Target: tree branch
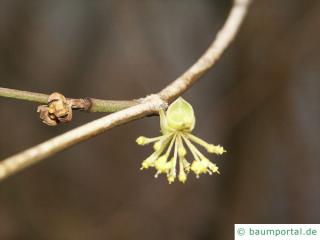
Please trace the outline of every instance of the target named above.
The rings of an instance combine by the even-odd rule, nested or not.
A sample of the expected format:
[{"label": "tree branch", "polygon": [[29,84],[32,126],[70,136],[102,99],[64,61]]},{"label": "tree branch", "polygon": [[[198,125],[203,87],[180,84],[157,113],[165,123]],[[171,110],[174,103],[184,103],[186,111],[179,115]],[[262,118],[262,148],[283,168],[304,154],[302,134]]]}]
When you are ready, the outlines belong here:
[{"label": "tree branch", "polygon": [[0,87],[0,96],[3,97],[16,99],[23,100],[40,103],[42,104],[46,104],[48,99],[49,95],[44,94],[40,93],[35,93],[26,91],[18,90],[13,89],[5,88]]},{"label": "tree branch", "polygon": [[205,73],[215,64],[227,47],[228,47],[235,37],[244,18],[247,12],[249,4],[251,3],[251,0],[235,0],[234,4],[224,25],[221,29],[217,34],[215,39],[206,51],[189,69],[173,82],[165,88],[158,93],[163,100],[170,101],[185,92],[189,88]]},{"label": "tree branch", "polygon": [[[196,63],[192,66],[182,75],[157,94],[150,95],[142,100],[139,104],[109,115],[81,126],[22,152],[3,160],[0,164],[0,181],[15,173],[54,154],[103,132],[111,128],[148,115],[152,113],[156,113],[167,104],[167,102],[172,100],[183,93],[189,88],[208,70],[214,65],[226,48],[234,38],[246,14],[249,5],[251,0],[235,0],[233,6],[224,26],[218,33],[216,38],[209,48]],[[43,95],[33,97],[35,99],[43,97]]]},{"label": "tree branch", "polygon": [[[104,100],[92,98],[78,98],[80,99],[67,98],[67,100],[73,103],[74,109],[79,109],[84,110],[88,112],[115,112],[135,105],[140,102],[137,100],[127,100],[129,101],[121,100]],[[39,93],[32,92],[13,89],[5,88],[0,87],[0,97],[3,97],[16,99],[34,102],[42,104],[48,104],[48,99],[50,95]]]},{"label": "tree branch", "polygon": [[88,123],[65,133],[40,144],[22,152],[12,156],[2,161],[0,165],[0,180],[1,180],[35,163],[67,148],[92,137],[111,128],[158,111],[163,104],[163,101],[156,95],[152,95],[146,98],[144,102],[137,105],[106,116]]}]

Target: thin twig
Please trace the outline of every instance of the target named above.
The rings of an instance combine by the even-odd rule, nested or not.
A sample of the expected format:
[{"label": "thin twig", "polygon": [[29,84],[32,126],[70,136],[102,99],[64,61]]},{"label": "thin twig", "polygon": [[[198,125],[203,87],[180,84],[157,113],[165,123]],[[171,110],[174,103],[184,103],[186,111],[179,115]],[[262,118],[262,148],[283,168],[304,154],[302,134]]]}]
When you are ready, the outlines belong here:
[{"label": "thin twig", "polygon": [[114,127],[159,111],[166,103],[180,95],[189,88],[209,69],[214,65],[216,61],[234,38],[243,20],[251,0],[235,0],[233,6],[225,24],[219,32],[215,40],[201,58],[181,76],[157,94],[151,95],[143,100],[139,104],[109,115],[94,121],[88,123],[82,126],[58,136],[54,138],[15,155],[3,160],[0,164],[0,181],[15,173],[33,164],[67,148],[92,137]]},{"label": "thin twig", "polygon": [[156,95],[152,95],[146,99],[146,101],[138,105],[117,112],[106,116],[88,123],[49,140],[22,152],[12,156],[2,161],[0,165],[0,180],[1,180],[33,164],[67,148],[78,143],[90,138],[111,128],[158,111],[163,104],[163,101]]},{"label": "thin twig", "polygon": [[[128,101],[122,100],[104,100],[92,98],[86,97],[88,98],[80,98],[78,99],[68,98],[69,101],[78,102],[88,103],[90,105],[79,109],[84,109],[88,112],[115,112],[138,104],[139,102],[136,100],[126,100]],[[42,104],[47,104],[49,95],[45,94],[32,92],[13,89],[5,88],[0,87],[0,97],[3,97],[16,99],[34,102]]]},{"label": "thin twig", "polygon": [[115,112],[137,105],[139,102],[139,100],[104,100],[92,98],[86,98],[90,100],[91,102],[91,107],[89,108],[89,112]]},{"label": "thin twig", "polygon": [[228,47],[235,37],[246,14],[251,0],[235,0],[234,4],[224,25],[221,29],[217,34],[215,39],[203,55],[185,72],[178,78],[173,82],[165,88],[159,92],[160,97],[165,100],[169,101],[175,98],[180,95],[193,85],[199,78],[211,68],[212,68],[217,61],[225,50]]},{"label": "thin twig", "polygon": [[40,93],[36,93],[27,91],[18,90],[14,89],[4,88],[0,87],[0,96],[3,97],[16,99],[23,100],[40,103],[43,104],[47,104],[47,100],[49,96],[49,95],[44,94]]}]

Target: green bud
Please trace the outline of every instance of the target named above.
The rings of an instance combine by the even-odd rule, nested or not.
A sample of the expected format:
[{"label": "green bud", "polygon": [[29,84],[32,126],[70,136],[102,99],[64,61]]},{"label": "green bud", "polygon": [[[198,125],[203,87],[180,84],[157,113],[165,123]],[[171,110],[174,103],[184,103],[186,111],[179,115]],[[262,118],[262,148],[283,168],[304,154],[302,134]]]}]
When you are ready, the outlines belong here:
[{"label": "green bud", "polygon": [[154,143],[153,147],[155,151],[161,150],[160,149],[163,143],[162,141],[157,141],[159,142]]},{"label": "green bud", "polygon": [[141,136],[137,138],[136,141],[138,145],[145,145],[146,141],[146,138],[142,136]]},{"label": "green bud", "polygon": [[210,153],[214,153],[220,155],[224,153],[225,152],[226,152],[222,146],[218,145],[216,146],[212,144],[209,144],[207,147],[207,151]]},{"label": "green bud", "polygon": [[178,178],[180,182],[185,183],[187,179],[187,176],[185,172],[184,171],[180,171]]},{"label": "green bud", "polygon": [[164,155],[160,157],[155,161],[155,167],[158,171],[158,172],[162,173],[166,173],[169,169],[171,167],[167,165],[171,165],[167,163],[167,157],[168,156]]},{"label": "green bud", "polygon": [[180,97],[172,103],[169,107],[166,113],[167,126],[172,129],[180,131],[186,131],[191,132],[193,129],[195,125],[195,118],[194,111],[191,105],[181,97]]}]

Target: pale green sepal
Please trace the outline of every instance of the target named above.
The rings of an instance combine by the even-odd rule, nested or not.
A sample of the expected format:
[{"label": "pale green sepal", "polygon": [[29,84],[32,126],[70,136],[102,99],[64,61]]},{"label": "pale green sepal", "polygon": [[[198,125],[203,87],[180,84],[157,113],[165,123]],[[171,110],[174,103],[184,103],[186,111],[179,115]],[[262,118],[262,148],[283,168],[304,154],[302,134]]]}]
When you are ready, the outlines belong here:
[{"label": "pale green sepal", "polygon": [[164,134],[164,135],[173,131],[168,127],[168,125],[165,113],[163,109],[162,108],[159,110],[160,120],[160,126],[162,134]]}]

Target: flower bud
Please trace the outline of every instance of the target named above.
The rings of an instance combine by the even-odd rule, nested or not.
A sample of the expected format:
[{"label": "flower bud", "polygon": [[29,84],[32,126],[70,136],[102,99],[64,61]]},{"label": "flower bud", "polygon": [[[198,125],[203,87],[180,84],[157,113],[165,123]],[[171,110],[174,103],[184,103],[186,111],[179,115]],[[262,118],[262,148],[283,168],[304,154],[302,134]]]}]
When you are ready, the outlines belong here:
[{"label": "flower bud", "polygon": [[179,131],[186,131],[191,132],[193,129],[195,125],[195,117],[193,109],[191,105],[186,101],[182,98],[180,97],[172,103],[169,107],[166,113],[166,118],[168,127]]},{"label": "flower bud", "polygon": [[194,161],[193,162],[191,166],[191,170],[195,173],[198,178],[200,174],[205,173],[207,172],[207,168],[202,164],[202,162],[196,160]]},{"label": "flower bud", "polygon": [[207,151],[210,153],[214,153],[220,155],[224,153],[225,152],[226,152],[223,147],[219,145],[218,146],[212,145],[214,144],[209,144],[207,147]]},{"label": "flower bud", "polygon": [[166,173],[170,167],[169,165],[170,165],[167,161],[167,157],[168,156],[164,155],[160,157],[155,161],[155,167],[158,171],[160,173]]},{"label": "flower bud", "polygon": [[185,183],[186,179],[187,181],[187,176],[185,172],[184,171],[180,171],[178,178],[180,182]]},{"label": "flower bud", "polygon": [[145,145],[146,143],[146,138],[142,136],[141,136],[137,138],[136,141],[138,145]]}]

